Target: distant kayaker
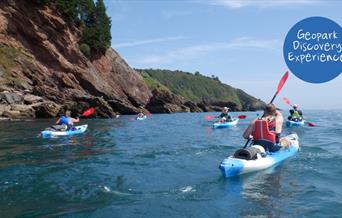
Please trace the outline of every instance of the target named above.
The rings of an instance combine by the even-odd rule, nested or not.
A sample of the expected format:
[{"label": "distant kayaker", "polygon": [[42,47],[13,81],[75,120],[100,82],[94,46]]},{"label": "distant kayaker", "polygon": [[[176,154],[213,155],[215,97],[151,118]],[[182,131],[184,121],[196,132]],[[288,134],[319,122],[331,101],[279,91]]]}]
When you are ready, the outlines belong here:
[{"label": "distant kayaker", "polygon": [[229,122],[233,121],[233,120],[229,112],[229,108],[228,107],[224,107],[221,114],[217,117],[220,118],[220,122]]},{"label": "distant kayaker", "polygon": [[290,116],[288,118],[289,120],[294,121],[296,122],[304,120],[303,119],[303,115],[302,111],[298,109],[298,105],[294,104],[293,107],[293,109],[289,110],[290,114]]},{"label": "distant kayaker", "polygon": [[71,117],[71,113],[68,109],[63,116],[59,118],[56,122],[57,125],[65,126],[65,130],[68,130],[72,128],[74,123],[75,123],[79,122],[79,118],[77,117],[78,118],[73,118]]},{"label": "distant kayaker", "polygon": [[245,131],[243,135],[244,138],[247,139],[251,138],[253,140],[253,144],[260,145],[264,147],[266,151],[273,152],[277,151],[283,147],[287,147],[288,143],[282,143],[285,145],[280,145],[280,136],[282,131],[283,121],[283,117],[280,111],[277,110],[274,104],[268,104],[264,110],[264,115],[260,118],[258,118],[252,121]]},{"label": "distant kayaker", "polygon": [[138,118],[142,118],[146,116],[143,112],[140,111],[137,116]]}]

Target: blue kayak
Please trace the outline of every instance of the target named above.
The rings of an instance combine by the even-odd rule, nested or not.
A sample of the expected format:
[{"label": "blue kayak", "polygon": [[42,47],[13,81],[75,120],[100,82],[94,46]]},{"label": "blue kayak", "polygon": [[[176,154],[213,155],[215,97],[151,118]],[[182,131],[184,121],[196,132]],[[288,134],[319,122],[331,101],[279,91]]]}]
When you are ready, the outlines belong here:
[{"label": "blue kayak", "polygon": [[144,120],[148,117],[146,115],[142,117],[136,117],[136,120]]},{"label": "blue kayak", "polygon": [[232,119],[234,120],[230,122],[217,122],[213,124],[213,128],[225,128],[237,125],[239,121],[239,119],[238,118],[234,118],[236,119]]},{"label": "blue kayak", "polygon": [[295,127],[304,126],[305,124],[305,120],[299,121],[295,121],[287,120],[286,122],[286,126],[289,127]]},{"label": "blue kayak", "polygon": [[86,124],[84,125],[72,127],[72,129],[65,131],[47,130],[42,131],[41,134],[41,135],[43,138],[47,138],[57,136],[66,136],[78,134],[84,133],[87,129],[88,125]]},{"label": "blue kayak", "polygon": [[[298,138],[297,134],[292,134],[283,138],[289,143],[289,148],[283,148],[276,152],[269,152],[263,153],[266,155],[260,155],[258,154],[256,159],[250,160],[235,158],[233,155],[226,158],[222,161],[219,167],[224,177],[231,177],[239,175],[258,171],[266,169],[277,165],[281,163],[290,157],[295,155],[299,149],[299,145]],[[255,145],[260,147],[260,145]]]}]

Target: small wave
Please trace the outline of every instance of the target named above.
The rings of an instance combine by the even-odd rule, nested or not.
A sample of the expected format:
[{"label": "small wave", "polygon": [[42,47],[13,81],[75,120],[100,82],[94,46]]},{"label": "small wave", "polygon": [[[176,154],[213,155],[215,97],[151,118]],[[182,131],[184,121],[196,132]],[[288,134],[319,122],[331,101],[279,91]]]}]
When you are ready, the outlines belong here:
[{"label": "small wave", "polygon": [[179,190],[183,193],[194,192],[197,190],[195,189],[191,186],[184,186],[186,187],[183,187]]},{"label": "small wave", "polygon": [[103,186],[102,189],[103,191],[107,193],[111,193],[118,196],[130,196],[132,195],[131,193],[116,191],[118,190],[111,190],[111,188],[107,186]]}]

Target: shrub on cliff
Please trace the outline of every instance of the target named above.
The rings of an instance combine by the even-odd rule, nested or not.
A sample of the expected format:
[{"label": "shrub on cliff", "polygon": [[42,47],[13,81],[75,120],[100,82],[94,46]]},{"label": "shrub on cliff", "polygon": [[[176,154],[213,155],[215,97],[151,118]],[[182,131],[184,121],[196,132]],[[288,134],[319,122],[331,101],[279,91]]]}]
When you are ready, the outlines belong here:
[{"label": "shrub on cliff", "polygon": [[88,44],[82,43],[80,46],[80,50],[86,57],[90,58],[91,56],[91,50]]}]

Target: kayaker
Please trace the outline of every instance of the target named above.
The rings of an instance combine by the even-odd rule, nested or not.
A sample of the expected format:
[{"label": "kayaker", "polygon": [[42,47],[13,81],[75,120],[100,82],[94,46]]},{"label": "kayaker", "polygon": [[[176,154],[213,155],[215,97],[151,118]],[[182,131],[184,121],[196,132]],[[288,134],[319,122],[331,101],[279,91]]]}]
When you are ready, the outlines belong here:
[{"label": "kayaker", "polygon": [[229,108],[228,107],[224,107],[221,114],[217,117],[220,118],[220,122],[229,122],[233,121],[233,120],[229,112]]},{"label": "kayaker", "polygon": [[288,118],[289,120],[294,121],[296,122],[304,120],[303,119],[303,115],[302,111],[298,109],[298,105],[294,104],[293,107],[293,109],[289,110],[290,114],[290,116]]},{"label": "kayaker", "polygon": [[68,109],[63,116],[59,118],[56,122],[57,125],[61,125],[66,127],[63,129],[67,130],[71,129],[73,126],[73,124],[79,122],[79,118],[77,117],[78,118],[73,118],[71,117],[71,113]]},{"label": "kayaker", "polygon": [[137,116],[138,118],[142,118],[146,116],[145,115],[144,113],[140,111],[138,115]]},{"label": "kayaker", "polygon": [[278,151],[280,148],[289,146],[286,142],[284,145],[281,145],[280,140],[280,136],[282,131],[283,121],[283,117],[280,111],[276,109],[275,104],[267,104],[264,110],[264,115],[260,118],[258,118],[252,121],[245,131],[243,135],[244,139],[252,139],[254,145],[260,145],[264,147],[266,151],[273,152]]}]

